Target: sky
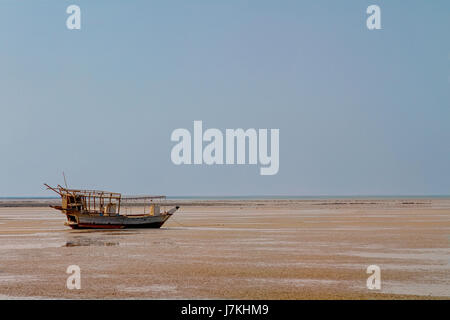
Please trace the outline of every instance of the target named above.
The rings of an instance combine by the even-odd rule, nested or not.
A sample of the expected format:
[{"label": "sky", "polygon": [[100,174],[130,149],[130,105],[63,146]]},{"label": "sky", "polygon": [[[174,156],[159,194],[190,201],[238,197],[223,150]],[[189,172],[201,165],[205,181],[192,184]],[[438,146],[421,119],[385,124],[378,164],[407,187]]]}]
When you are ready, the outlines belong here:
[{"label": "sky", "polygon": [[[343,195],[450,195],[450,1],[288,1],[196,1],[90,1],[82,0],[62,1],[0,0],[0,197],[21,196],[53,196],[42,184],[63,184],[62,171],[66,176],[70,187],[103,189],[130,194],[165,194],[169,196],[221,196],[282,195],[308,196]],[[261,177],[258,165],[174,165],[170,156],[174,143],[169,139],[174,129],[185,128],[193,132],[193,120],[202,120],[204,129],[279,128],[279,173]],[[68,30],[66,8],[73,3],[81,8],[81,30]],[[368,30],[366,8],[374,3],[381,8],[381,30]]]}]

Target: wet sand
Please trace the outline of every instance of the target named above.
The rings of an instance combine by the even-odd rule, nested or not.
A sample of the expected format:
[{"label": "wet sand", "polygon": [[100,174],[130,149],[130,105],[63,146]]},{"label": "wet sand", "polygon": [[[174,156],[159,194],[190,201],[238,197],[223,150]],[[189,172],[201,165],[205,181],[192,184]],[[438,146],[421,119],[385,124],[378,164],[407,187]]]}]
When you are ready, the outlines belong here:
[{"label": "wet sand", "polygon": [[[120,230],[72,230],[64,226],[65,217],[57,211],[46,207],[49,201],[0,201],[0,299],[26,298],[31,299],[87,299],[143,298],[148,299],[439,299],[450,299],[450,199],[340,199],[316,200],[213,201],[183,201],[181,209],[160,229]],[[66,268],[70,265],[78,265],[81,269],[81,290],[68,290]],[[381,269],[381,290],[368,290],[366,268],[370,265],[378,265]]]}]

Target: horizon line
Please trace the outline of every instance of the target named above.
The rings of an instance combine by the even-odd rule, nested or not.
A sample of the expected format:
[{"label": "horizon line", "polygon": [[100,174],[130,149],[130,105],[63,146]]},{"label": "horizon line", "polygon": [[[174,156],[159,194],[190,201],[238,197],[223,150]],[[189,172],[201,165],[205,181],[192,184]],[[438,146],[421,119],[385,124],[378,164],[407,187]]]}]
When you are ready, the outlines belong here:
[{"label": "horizon line", "polygon": [[[166,198],[175,199],[191,198],[202,199],[213,199],[236,198],[268,199],[273,198],[275,199],[280,198],[284,198],[286,199],[293,198],[353,198],[351,197],[362,198],[366,197],[369,198],[396,198],[403,197],[414,198],[441,197],[443,198],[448,197],[450,198],[450,194],[360,194],[338,195],[329,194],[327,195],[167,195]],[[58,199],[61,197],[55,196],[0,196],[0,199]],[[130,195],[126,194],[122,194],[122,196],[137,196],[132,194]]]}]

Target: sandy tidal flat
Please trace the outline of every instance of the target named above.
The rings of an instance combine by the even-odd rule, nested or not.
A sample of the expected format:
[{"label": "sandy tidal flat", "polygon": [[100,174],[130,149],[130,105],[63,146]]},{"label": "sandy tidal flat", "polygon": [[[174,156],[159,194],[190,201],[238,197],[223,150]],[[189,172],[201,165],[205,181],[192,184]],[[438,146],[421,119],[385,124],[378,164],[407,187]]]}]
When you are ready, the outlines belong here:
[{"label": "sandy tidal flat", "polygon": [[[450,298],[450,199],[382,199],[330,200],[203,201],[182,203],[182,208],[160,229],[118,230],[72,230],[64,226],[65,217],[61,213],[45,206],[45,200],[36,205],[19,201],[12,205],[0,201],[0,299],[84,298],[217,299],[395,299]],[[81,290],[66,289],[66,267],[77,264],[81,269]],[[378,265],[381,269],[381,290],[368,290],[366,268],[370,265]]]}]

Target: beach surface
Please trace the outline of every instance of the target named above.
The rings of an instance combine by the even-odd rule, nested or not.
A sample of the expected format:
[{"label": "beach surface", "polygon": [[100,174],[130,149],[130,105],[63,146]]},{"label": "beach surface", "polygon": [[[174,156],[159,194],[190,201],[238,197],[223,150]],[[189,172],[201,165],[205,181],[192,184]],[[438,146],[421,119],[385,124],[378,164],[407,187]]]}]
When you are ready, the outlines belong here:
[{"label": "beach surface", "polygon": [[[55,200],[0,200],[0,299],[287,299],[450,299],[450,199],[443,198],[403,199],[359,199],[274,200],[196,200],[170,201],[181,205],[181,209],[160,229],[90,230],[73,230],[64,226],[65,216],[47,206]],[[369,276],[366,271],[369,265],[378,265],[381,271],[381,290],[368,290],[366,283]],[[81,270],[81,290],[69,290],[66,286],[69,265],[78,265]]]}]

